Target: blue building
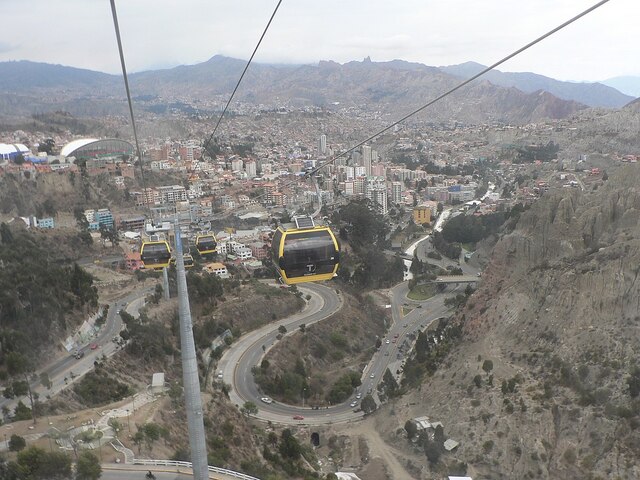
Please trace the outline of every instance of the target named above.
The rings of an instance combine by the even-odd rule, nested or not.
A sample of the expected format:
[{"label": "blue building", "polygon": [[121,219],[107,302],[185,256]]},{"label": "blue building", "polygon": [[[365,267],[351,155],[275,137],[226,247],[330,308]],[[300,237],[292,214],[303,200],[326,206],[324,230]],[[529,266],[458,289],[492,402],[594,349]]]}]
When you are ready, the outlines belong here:
[{"label": "blue building", "polygon": [[53,229],[55,226],[54,219],[50,217],[48,218],[38,219],[37,222],[37,226],[38,228],[49,229]]},{"label": "blue building", "polygon": [[100,209],[95,212],[95,222],[97,222],[100,228],[103,226],[112,229],[114,228],[114,221],[113,216],[109,209]]},{"label": "blue building", "polygon": [[23,158],[30,154],[29,148],[22,144],[4,144],[0,143],[0,161],[15,161],[21,154]]}]

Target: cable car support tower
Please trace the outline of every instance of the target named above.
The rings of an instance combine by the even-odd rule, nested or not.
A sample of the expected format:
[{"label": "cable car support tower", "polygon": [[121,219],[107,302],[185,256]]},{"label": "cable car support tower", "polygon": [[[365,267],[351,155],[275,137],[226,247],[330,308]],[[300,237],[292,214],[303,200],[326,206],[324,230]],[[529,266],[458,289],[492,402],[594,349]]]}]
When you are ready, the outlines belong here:
[{"label": "cable car support tower", "polygon": [[[209,480],[209,472],[206,448],[206,440],[203,419],[203,413],[197,362],[193,333],[192,321],[189,303],[181,235],[177,217],[174,222],[178,295],[183,382],[193,474],[194,480]],[[140,151],[126,69],[115,4],[115,0],[110,0],[113,19],[131,119],[140,166],[142,171],[142,156]]]}]

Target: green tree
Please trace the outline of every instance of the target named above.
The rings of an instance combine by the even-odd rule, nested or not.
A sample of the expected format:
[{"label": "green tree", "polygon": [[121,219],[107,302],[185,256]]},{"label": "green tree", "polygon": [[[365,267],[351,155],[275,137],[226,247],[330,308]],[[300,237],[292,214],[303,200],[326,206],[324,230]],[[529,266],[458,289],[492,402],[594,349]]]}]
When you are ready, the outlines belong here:
[{"label": "green tree", "polygon": [[369,394],[368,393],[363,399],[361,403],[361,407],[363,411],[365,414],[369,414],[373,412],[377,409],[377,406],[375,401],[373,397]]},{"label": "green tree", "polygon": [[71,466],[71,459],[67,454],[60,452],[47,452],[37,447],[33,446],[18,453],[17,462],[25,474],[25,477],[18,477],[19,479],[32,480],[65,480],[70,478],[72,473]]},{"label": "green tree", "polygon": [[52,138],[48,138],[38,144],[38,152],[44,152],[48,154],[46,155],[51,155],[55,147],[55,142]]},{"label": "green tree", "polygon": [[438,446],[439,447],[443,447],[444,443],[446,439],[444,433],[444,431],[442,425],[437,425],[434,432],[434,441]]},{"label": "green tree", "polygon": [[493,368],[493,361],[488,359],[483,362],[482,369],[487,373],[491,372]]},{"label": "green tree", "polygon": [[9,450],[13,452],[18,452],[22,450],[26,447],[26,442],[24,438],[16,434],[12,434],[8,443]]},{"label": "green tree", "polygon": [[390,370],[387,368],[383,376],[383,380],[384,390],[386,394],[390,398],[392,398],[399,394],[399,388],[398,384]]},{"label": "green tree", "polygon": [[160,439],[162,432],[162,427],[156,423],[150,422],[144,424],[141,429],[148,450],[150,450],[155,442]]},{"label": "green tree", "polygon": [[75,480],[98,480],[102,475],[102,469],[98,457],[93,453],[89,451],[83,451],[79,456],[77,462]]},{"label": "green tree", "polygon": [[257,406],[254,402],[248,401],[243,404],[241,411],[242,413],[248,416],[251,415],[256,415],[258,412],[258,408]]},{"label": "green tree", "polygon": [[[12,377],[22,377],[27,387],[27,391],[31,406],[31,414],[34,424],[36,423],[35,402],[33,393],[30,385],[28,376],[33,370],[33,366],[27,357],[17,352],[10,352],[6,357],[5,361],[8,373]],[[18,410],[16,406],[16,415]],[[16,384],[14,382],[14,390]]]},{"label": "green tree", "polygon": [[138,448],[138,451],[140,454],[142,445],[143,444],[145,439],[144,432],[140,430],[139,430],[133,435],[132,439],[134,443]]},{"label": "green tree", "polygon": [[629,377],[627,377],[626,382],[628,385],[629,393],[632,398],[637,398],[640,394],[640,367],[634,366],[631,371]]},{"label": "green tree", "polygon": [[296,460],[300,458],[302,452],[302,448],[297,440],[293,435],[290,429],[286,429],[282,432],[279,447],[279,451],[283,458],[287,458],[289,459]]},{"label": "green tree", "polygon": [[437,465],[440,459],[442,453],[441,449],[435,442],[431,441],[427,438],[424,443],[424,447],[425,453],[430,464],[433,466]]},{"label": "green tree", "polygon": [[407,433],[407,435],[408,439],[412,439],[417,433],[417,427],[415,423],[411,420],[407,420],[405,423],[404,428]]}]

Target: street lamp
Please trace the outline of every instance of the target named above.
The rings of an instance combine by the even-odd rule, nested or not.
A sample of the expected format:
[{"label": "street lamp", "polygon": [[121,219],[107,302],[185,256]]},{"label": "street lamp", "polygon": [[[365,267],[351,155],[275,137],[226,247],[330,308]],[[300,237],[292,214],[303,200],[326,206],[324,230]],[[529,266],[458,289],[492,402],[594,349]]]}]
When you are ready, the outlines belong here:
[{"label": "street lamp", "polygon": [[127,416],[128,430],[130,434],[130,412],[128,408],[127,411]]}]

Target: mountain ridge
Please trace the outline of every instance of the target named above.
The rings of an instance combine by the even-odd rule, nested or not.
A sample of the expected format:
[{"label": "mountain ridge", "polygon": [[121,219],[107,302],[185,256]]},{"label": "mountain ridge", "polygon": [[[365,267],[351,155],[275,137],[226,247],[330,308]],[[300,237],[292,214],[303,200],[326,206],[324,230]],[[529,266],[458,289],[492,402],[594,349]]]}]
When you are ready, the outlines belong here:
[{"label": "mountain ridge", "polygon": [[[328,61],[305,65],[251,64],[236,97],[239,102],[275,106],[332,108],[336,104],[352,105],[356,108],[395,116],[402,115],[435,98],[458,84],[457,78],[439,68],[400,60],[373,62],[368,57],[362,61],[353,61],[342,64]],[[51,109],[63,105],[74,114],[74,102],[82,101],[82,115],[91,111],[91,102],[95,103],[96,112],[113,112],[124,107],[113,99],[122,99],[120,76],[67,67],[22,61],[0,63],[0,92],[5,92],[5,98],[0,97],[0,106],[15,106],[6,96],[19,94],[30,100],[17,110],[24,114]],[[585,104],[571,100],[564,100],[554,95],[540,95],[537,89],[527,94],[516,88],[496,86],[487,78],[483,78],[439,102],[423,114],[435,121],[456,120],[469,123],[499,122],[514,123],[527,123],[547,118],[555,119],[564,118],[586,108]],[[130,74],[130,82],[134,95],[152,95],[166,99],[188,98],[195,104],[201,103],[211,109],[232,91],[246,62],[229,57],[216,55],[204,62]],[[49,94],[38,101],[45,89]],[[25,95],[34,91],[39,95]]]},{"label": "mountain ridge", "polygon": [[[530,72],[504,72],[495,69],[487,73],[482,77],[497,85],[509,87],[515,87],[526,93],[532,93],[538,90],[544,90],[566,100],[573,100],[591,107],[620,108],[633,101],[635,97],[622,93],[612,86],[599,82],[566,82]],[[474,62],[467,62],[460,64],[440,67],[440,70],[461,78],[469,78],[485,69],[484,65]]]}]

